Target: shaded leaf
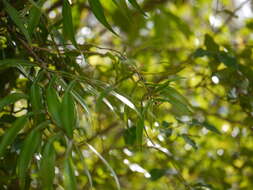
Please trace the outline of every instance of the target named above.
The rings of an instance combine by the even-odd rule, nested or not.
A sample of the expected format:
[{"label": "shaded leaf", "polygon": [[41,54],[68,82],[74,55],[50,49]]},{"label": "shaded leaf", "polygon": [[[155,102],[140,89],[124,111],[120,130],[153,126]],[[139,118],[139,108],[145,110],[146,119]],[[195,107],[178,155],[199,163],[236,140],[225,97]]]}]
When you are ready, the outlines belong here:
[{"label": "shaded leaf", "polygon": [[155,181],[159,179],[165,175],[166,174],[166,170],[165,169],[161,169],[155,168],[151,170],[149,171],[151,172],[149,172],[151,176],[150,179],[153,181]]},{"label": "shaded leaf", "polygon": [[32,35],[32,34],[36,28],[39,23],[41,15],[42,14],[40,9],[45,1],[46,0],[40,0],[36,5],[38,6],[33,5],[31,9],[29,14],[28,27],[29,34]]},{"label": "shaded leaf", "polygon": [[60,114],[61,110],[61,105],[57,92],[53,87],[49,86],[46,91],[46,96],[48,111],[51,116],[58,126],[61,126],[61,118]]},{"label": "shaded leaf", "polygon": [[28,121],[28,115],[25,115],[19,118],[13,123],[12,127],[7,130],[1,140],[0,145],[0,157],[2,157],[4,152],[8,145],[12,144],[12,143],[15,139],[19,132],[25,125]]},{"label": "shaded leaf", "polygon": [[25,140],[23,147],[22,147],[18,162],[17,169],[20,185],[21,189],[25,189],[26,180],[27,174],[27,170],[29,169],[29,165],[32,159],[33,155],[36,151],[41,142],[41,137],[42,133],[39,131],[35,129],[28,135],[28,136]]},{"label": "shaded leaf", "polygon": [[134,126],[135,127],[131,127],[127,129],[125,129],[123,134],[124,140],[127,145],[134,145],[136,141],[136,127]]},{"label": "shaded leaf", "polygon": [[18,67],[19,65],[26,66],[35,66],[35,64],[30,62],[31,61],[16,59],[2,59],[4,60],[0,60],[0,66],[3,67]]},{"label": "shaded leaf", "polygon": [[27,29],[25,27],[23,21],[20,17],[18,11],[13,7],[5,0],[3,0],[3,1],[5,8],[6,11],[9,15],[13,21],[18,27],[20,30],[25,36],[25,37],[29,43],[31,43],[31,39]]}]

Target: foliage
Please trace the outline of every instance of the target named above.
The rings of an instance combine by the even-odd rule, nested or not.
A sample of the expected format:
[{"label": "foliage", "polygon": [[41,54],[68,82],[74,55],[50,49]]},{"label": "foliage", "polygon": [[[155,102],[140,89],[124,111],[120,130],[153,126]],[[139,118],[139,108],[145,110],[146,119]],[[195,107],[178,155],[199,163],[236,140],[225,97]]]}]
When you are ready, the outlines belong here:
[{"label": "foliage", "polygon": [[46,0],[24,0],[20,1],[4,0],[0,2],[0,185],[0,189],[135,189],[161,190],[186,189],[192,190],[209,189],[250,190],[253,185],[252,179],[253,175],[252,163],[253,89],[252,19],[241,19],[239,13],[242,7],[251,1],[244,1],[239,6],[226,0],[173,1],[163,0],[156,1],[116,0],[63,0],[54,1]]}]

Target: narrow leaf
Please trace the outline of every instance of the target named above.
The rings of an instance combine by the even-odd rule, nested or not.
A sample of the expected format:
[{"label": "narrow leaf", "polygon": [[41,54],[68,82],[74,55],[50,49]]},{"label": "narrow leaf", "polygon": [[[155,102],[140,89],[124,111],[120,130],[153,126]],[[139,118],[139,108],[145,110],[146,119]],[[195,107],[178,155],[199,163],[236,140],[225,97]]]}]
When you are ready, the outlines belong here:
[{"label": "narrow leaf", "polygon": [[30,35],[32,35],[32,34],[36,28],[39,23],[40,19],[42,13],[40,7],[42,7],[42,6],[45,1],[46,0],[41,0],[35,5],[33,5],[31,9],[29,14],[28,29]]},{"label": "narrow leaf", "polygon": [[62,14],[63,18],[63,34],[66,39],[70,40],[73,44],[73,45],[77,46],[75,39],[75,37],[73,25],[72,19],[71,6],[68,0],[63,0]]},{"label": "narrow leaf", "polygon": [[137,2],[136,0],[128,0],[131,5],[135,8],[141,13],[146,16],[148,16],[146,14]]},{"label": "narrow leaf", "polygon": [[46,91],[46,96],[48,111],[51,116],[58,126],[61,126],[61,118],[60,114],[61,106],[59,98],[56,90],[52,87],[48,87]]},{"label": "narrow leaf", "polygon": [[75,103],[72,95],[70,91],[70,86],[73,84],[70,84],[67,88],[64,94],[61,105],[61,116],[62,126],[64,129],[67,135],[71,138],[73,137],[73,131],[75,127],[76,123],[76,116]]},{"label": "narrow leaf", "polygon": [[144,128],[144,119],[142,118],[141,117],[137,123],[136,132],[136,137],[137,143],[140,147],[142,145],[142,141]]},{"label": "narrow leaf", "polygon": [[99,0],[88,0],[89,2],[90,7],[95,16],[101,24],[102,24],[113,33],[116,35],[118,34],[112,29],[112,28],[108,22],[104,14],[103,8]]},{"label": "narrow leaf", "polygon": [[42,188],[45,189],[49,190],[53,190],[53,182],[55,174],[55,168],[54,170],[55,165],[56,153],[53,145],[53,141],[54,141],[56,136],[52,136],[46,144],[42,154],[42,158],[40,164],[40,169],[39,173],[42,184]]},{"label": "narrow leaf", "polygon": [[21,65],[24,66],[35,66],[35,64],[31,63],[32,62],[26,60],[12,59],[2,59],[4,60],[0,60],[0,66],[3,67],[17,67]]},{"label": "narrow leaf", "polygon": [[4,106],[6,106],[10,104],[12,104],[21,99],[26,99],[29,97],[25,94],[21,93],[12,93],[0,100],[0,111],[2,110]]},{"label": "narrow leaf", "polygon": [[71,190],[75,190],[77,189],[77,185],[76,178],[74,173],[74,169],[73,165],[72,160],[73,159],[69,158],[65,160],[64,165],[64,185],[65,189]]},{"label": "narrow leaf", "polygon": [[121,189],[118,177],[117,176],[113,169],[110,165],[100,153],[91,145],[87,143],[86,144],[92,152],[94,152],[101,160],[106,166],[109,170],[114,178],[115,182],[116,182],[117,188],[119,190]]},{"label": "narrow leaf", "polygon": [[26,185],[25,182],[26,182],[27,172],[30,163],[32,159],[33,155],[36,151],[41,142],[41,132],[37,130],[33,130],[28,136],[25,141],[23,146],[19,157],[18,164],[17,168],[20,185],[21,189],[24,189]]},{"label": "narrow leaf", "polygon": [[28,42],[31,43],[31,39],[29,35],[28,30],[26,29],[22,20],[19,16],[19,14],[17,10],[13,7],[5,0],[3,0],[3,1],[5,8],[6,11],[9,15],[13,21],[18,27],[25,36]]},{"label": "narrow leaf", "polygon": [[10,145],[15,139],[18,133],[25,125],[28,121],[28,115],[24,115],[26,116],[23,116],[17,119],[14,123],[12,127],[8,130],[5,133],[0,143],[0,157],[2,157],[4,152],[8,145]]},{"label": "narrow leaf", "polygon": [[[43,101],[42,90],[40,86],[35,82],[31,87],[30,92],[30,98],[33,112],[35,113],[39,113],[44,107],[43,105]],[[41,114],[35,116],[36,119],[35,119],[37,123],[39,123],[43,121],[43,115]]]}]

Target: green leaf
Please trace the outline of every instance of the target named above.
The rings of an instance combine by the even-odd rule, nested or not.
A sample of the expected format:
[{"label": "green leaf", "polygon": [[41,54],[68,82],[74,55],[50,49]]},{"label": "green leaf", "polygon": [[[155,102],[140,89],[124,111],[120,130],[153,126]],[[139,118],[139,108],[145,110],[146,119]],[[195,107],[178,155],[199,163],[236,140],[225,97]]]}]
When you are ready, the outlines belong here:
[{"label": "green leaf", "polygon": [[31,87],[30,92],[30,100],[32,107],[33,112],[36,113],[37,115],[35,117],[35,121],[38,123],[42,122],[44,119],[44,114],[37,114],[38,113],[42,111],[44,109],[43,102],[42,90],[40,86],[35,82],[34,82]]},{"label": "green leaf", "polygon": [[0,66],[3,67],[18,67],[19,65],[26,66],[35,66],[35,64],[30,62],[31,61],[16,59],[2,59],[4,60],[0,60]]},{"label": "green leaf", "polygon": [[10,104],[12,104],[21,99],[26,99],[29,97],[25,94],[21,93],[12,93],[0,100],[0,111],[2,110],[4,106],[6,106]]},{"label": "green leaf", "polygon": [[203,126],[207,129],[218,134],[221,134],[219,130],[213,125],[207,122],[203,122]]},{"label": "green leaf", "polygon": [[41,13],[42,15],[41,9],[40,9],[45,1],[46,0],[41,0],[35,5],[37,6],[33,5],[32,7],[29,14],[28,27],[29,34],[32,35],[32,34],[36,28],[40,21]]},{"label": "green leaf", "polygon": [[146,14],[137,2],[136,0],[128,0],[131,5],[144,15],[147,16]]},{"label": "green leaf", "polygon": [[64,129],[67,135],[71,138],[73,137],[73,131],[76,125],[76,116],[75,103],[73,97],[71,93],[71,89],[73,85],[73,83],[71,83],[67,88],[65,91],[62,101],[61,106],[61,120],[62,126]]},{"label": "green leaf", "polygon": [[73,165],[72,160],[73,159],[69,158],[65,160],[64,165],[64,185],[65,189],[70,190],[75,190],[77,189],[77,185],[76,178],[74,173],[74,169]]},{"label": "green leaf", "polygon": [[74,30],[72,20],[71,6],[68,0],[63,0],[62,14],[63,18],[63,34],[66,39],[70,40],[73,44],[74,45],[77,47],[77,43],[76,45]]},{"label": "green leaf", "polygon": [[99,0],[88,0],[89,2],[90,7],[95,16],[101,24],[102,24],[113,33],[116,35],[118,34],[112,29],[112,28],[108,22],[104,14],[103,8]]},{"label": "green leaf", "polygon": [[48,110],[49,113],[55,122],[58,126],[61,126],[61,118],[60,114],[61,110],[61,105],[57,91],[53,88],[54,87],[49,86],[46,91],[46,98]]},{"label": "green leaf", "polygon": [[127,145],[134,145],[136,141],[136,127],[134,126],[135,127],[131,127],[127,129],[125,129],[123,134],[124,140]]},{"label": "green leaf", "polygon": [[42,134],[40,130],[43,127],[47,126],[49,123],[50,122],[46,121],[44,122],[43,122],[34,129],[31,132],[27,137],[24,142],[24,144],[21,150],[17,166],[17,171],[19,179],[21,189],[25,189],[26,183],[27,171],[29,168],[29,166],[34,154],[37,150],[40,145],[41,141]]},{"label": "green leaf", "polygon": [[149,171],[151,172],[149,172],[151,176],[150,180],[151,179],[153,181],[155,181],[159,179],[165,175],[167,171],[166,169],[161,169],[155,168],[153,169]]},{"label": "green leaf", "polygon": [[25,37],[29,43],[31,43],[31,39],[27,29],[25,27],[23,21],[20,17],[18,11],[13,7],[5,0],[3,0],[3,1],[5,8],[6,11],[9,15],[13,21],[18,27],[20,30],[25,36]]},{"label": "green leaf", "polygon": [[117,189],[119,190],[121,189],[120,185],[119,180],[114,170],[113,169],[103,156],[91,145],[87,143],[86,144],[92,152],[94,152],[101,160],[106,166],[109,170],[115,181],[117,186]]},{"label": "green leaf", "polygon": [[214,53],[219,52],[219,46],[213,39],[210,35],[206,34],[205,36],[205,40],[204,43],[208,51],[212,52]]},{"label": "green leaf", "polygon": [[142,144],[143,135],[144,127],[144,119],[142,118],[140,118],[137,123],[136,131],[136,135],[137,145],[141,146]]},{"label": "green leaf", "polygon": [[12,126],[12,127],[7,130],[1,140],[0,145],[0,157],[2,157],[4,152],[8,145],[12,144],[12,143],[15,139],[19,132],[25,125],[28,121],[28,115],[24,115],[16,120]]},{"label": "green leaf", "polygon": [[45,189],[49,190],[53,190],[53,182],[55,174],[55,167],[56,153],[53,144],[53,142],[56,138],[56,136],[52,136],[48,141],[45,146],[42,154],[42,158],[40,164],[40,169],[39,174],[42,184],[42,188]]},{"label": "green leaf", "polygon": [[205,128],[209,130],[210,131],[217,133],[217,134],[221,134],[219,130],[213,125],[206,121],[204,122],[199,122],[198,120],[194,119],[192,121],[192,125],[200,126]]},{"label": "green leaf", "polygon": [[198,148],[194,140],[191,139],[188,135],[184,134],[182,134],[182,136],[186,143],[190,145],[196,150],[198,149]]}]

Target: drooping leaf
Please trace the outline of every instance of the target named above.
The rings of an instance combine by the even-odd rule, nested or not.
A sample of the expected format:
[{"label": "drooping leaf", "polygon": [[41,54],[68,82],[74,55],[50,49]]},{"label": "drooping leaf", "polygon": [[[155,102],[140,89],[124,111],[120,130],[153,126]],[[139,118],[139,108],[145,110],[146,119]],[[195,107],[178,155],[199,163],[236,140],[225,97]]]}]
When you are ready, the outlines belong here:
[{"label": "drooping leaf", "polygon": [[62,126],[68,136],[71,138],[73,137],[73,131],[75,127],[76,123],[76,116],[75,103],[72,95],[70,91],[71,91],[73,83],[71,83],[65,91],[65,93],[64,93],[61,105],[61,120]]},{"label": "drooping leaf", "polygon": [[101,24],[102,24],[113,33],[116,35],[118,34],[113,30],[111,26],[108,22],[104,14],[104,11],[102,6],[100,2],[100,0],[88,0],[89,2],[90,7],[95,16]]},{"label": "drooping leaf", "polygon": [[25,94],[21,93],[12,93],[0,100],[0,111],[2,110],[4,106],[6,106],[10,104],[12,104],[21,99],[26,99],[29,97]]},{"label": "drooping leaf", "polygon": [[41,139],[42,133],[38,130],[45,126],[50,122],[46,121],[44,122],[43,122],[34,129],[31,132],[27,137],[24,142],[24,144],[21,150],[21,151],[18,162],[17,169],[20,185],[21,189],[24,189],[26,185],[26,182],[27,172],[29,168],[29,166],[33,156],[41,142]]},{"label": "drooping leaf", "polygon": [[74,173],[74,169],[73,165],[72,160],[71,158],[67,158],[64,163],[64,185],[65,189],[71,190],[75,190],[77,189],[77,185],[76,178]]},{"label": "drooping leaf", "polygon": [[35,82],[34,82],[31,87],[30,92],[30,100],[32,107],[33,112],[36,113],[36,117],[35,115],[36,120],[34,120],[38,123],[42,122],[44,117],[44,114],[39,113],[44,109],[43,102],[42,90],[40,86]]},{"label": "drooping leaf", "polygon": [[43,151],[41,160],[40,164],[40,168],[39,175],[42,183],[42,187],[43,189],[52,190],[53,188],[53,182],[55,174],[55,165],[56,153],[54,148],[53,143],[56,138],[56,136],[54,136],[50,138],[46,144]]},{"label": "drooping leaf", "polygon": [[136,0],[128,0],[131,5],[144,15],[147,16],[146,14],[137,2]]},{"label": "drooping leaf", "polygon": [[0,157],[2,157],[7,146],[11,144],[15,139],[21,129],[25,126],[28,121],[28,115],[25,115],[19,118],[13,123],[12,127],[7,130],[4,135],[0,143]]},{"label": "drooping leaf", "polygon": [[73,44],[73,45],[77,46],[75,39],[75,35],[74,30],[72,19],[71,6],[68,0],[63,0],[62,14],[63,20],[63,35],[64,35],[66,39],[70,40]]},{"label": "drooping leaf", "polygon": [[117,187],[118,190],[122,189],[121,188],[118,177],[117,176],[114,170],[113,169],[103,156],[91,145],[87,143],[86,144],[92,152],[94,152],[101,160],[106,166],[110,171],[116,183]]},{"label": "drooping leaf", "polygon": [[5,8],[6,11],[9,15],[13,21],[18,27],[20,30],[24,35],[28,42],[31,43],[31,39],[28,31],[25,27],[23,21],[20,17],[18,11],[10,4],[5,0],[3,0],[3,1]]},{"label": "drooping leaf", "polygon": [[49,86],[46,91],[46,96],[48,111],[51,116],[56,123],[57,125],[61,127],[61,118],[60,114],[61,110],[61,105],[57,92],[53,87]]}]

